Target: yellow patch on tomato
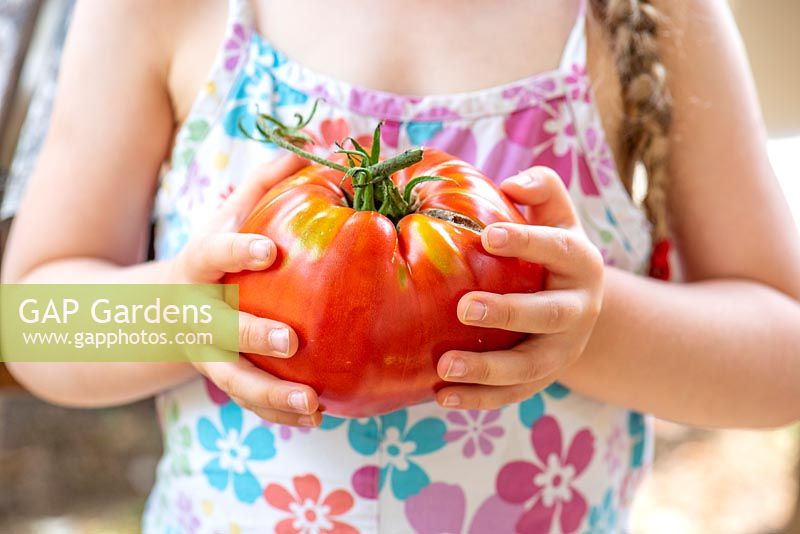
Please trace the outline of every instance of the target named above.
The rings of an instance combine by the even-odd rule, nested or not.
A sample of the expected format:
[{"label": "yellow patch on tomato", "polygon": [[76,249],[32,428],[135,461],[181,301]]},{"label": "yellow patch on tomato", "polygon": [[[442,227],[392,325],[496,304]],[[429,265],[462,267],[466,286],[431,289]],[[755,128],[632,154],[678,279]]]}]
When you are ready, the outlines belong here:
[{"label": "yellow patch on tomato", "polygon": [[401,363],[401,358],[397,356],[389,355],[387,355],[383,357],[384,364],[387,366],[397,365]]},{"label": "yellow patch on tomato", "polygon": [[403,263],[399,263],[397,269],[397,276],[399,284],[403,288],[407,288],[408,278],[408,271],[406,265]]},{"label": "yellow patch on tomato", "polygon": [[328,205],[320,200],[312,200],[304,206],[291,221],[290,226],[292,232],[297,238],[297,244],[315,260],[321,258],[336,236],[343,225],[350,215],[348,210]]},{"label": "yellow patch on tomato", "polygon": [[452,275],[457,269],[460,263],[457,259],[457,247],[451,238],[441,226],[425,219],[418,219],[415,223],[415,231],[419,237],[425,255],[442,274],[446,276]]}]

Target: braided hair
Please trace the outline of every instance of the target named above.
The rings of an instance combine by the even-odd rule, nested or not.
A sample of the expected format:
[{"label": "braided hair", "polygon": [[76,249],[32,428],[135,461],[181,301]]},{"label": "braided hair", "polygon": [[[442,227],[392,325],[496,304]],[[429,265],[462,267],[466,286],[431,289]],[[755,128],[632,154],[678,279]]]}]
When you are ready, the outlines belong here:
[{"label": "braided hair", "polygon": [[[630,163],[643,165],[649,181],[644,202],[648,217],[652,224],[654,242],[658,243],[666,239],[669,233],[669,225],[667,203],[667,160],[669,145],[668,136],[671,123],[671,101],[666,82],[666,71],[661,61],[657,44],[657,39],[662,16],[649,0],[591,0],[593,12],[601,22],[610,39],[613,55],[621,82],[624,110],[622,147]],[[630,193],[632,186],[633,176],[625,176],[623,180]]]}]

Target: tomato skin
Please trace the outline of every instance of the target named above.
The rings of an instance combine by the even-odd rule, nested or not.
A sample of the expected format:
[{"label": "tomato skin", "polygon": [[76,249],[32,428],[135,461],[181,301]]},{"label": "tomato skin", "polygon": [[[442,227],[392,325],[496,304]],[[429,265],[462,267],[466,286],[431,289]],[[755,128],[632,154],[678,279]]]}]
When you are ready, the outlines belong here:
[{"label": "tomato skin", "polygon": [[515,259],[490,256],[483,248],[478,232],[424,214],[425,210],[449,210],[466,215],[482,227],[494,222],[526,222],[514,206],[491,182],[471,166],[439,151],[426,148],[423,160],[391,177],[401,187],[416,176],[435,175],[455,180],[422,183],[415,188],[419,209],[401,220],[396,226],[380,213],[349,209],[339,185],[343,174],[317,165],[308,166],[267,193],[239,231],[266,235],[275,242],[279,254],[274,266],[264,271],[227,274],[223,283],[240,284],[240,310],[290,324],[297,332],[300,342],[299,351],[289,360],[245,354],[258,367],[281,378],[311,385],[319,394],[327,413],[355,418],[376,415],[432,399],[436,389],[444,385],[435,370],[439,357],[447,350],[487,351],[509,348],[526,337],[520,333],[462,325],[456,314],[458,300],[468,292],[478,290],[504,294],[541,291],[544,273],[540,266]]}]

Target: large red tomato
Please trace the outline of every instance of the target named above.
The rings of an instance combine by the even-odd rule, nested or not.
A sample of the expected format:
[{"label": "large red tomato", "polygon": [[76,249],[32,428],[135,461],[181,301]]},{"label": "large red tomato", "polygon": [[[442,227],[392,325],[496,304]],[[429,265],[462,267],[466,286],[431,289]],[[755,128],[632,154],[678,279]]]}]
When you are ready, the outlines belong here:
[{"label": "large red tomato", "polygon": [[489,255],[481,244],[479,229],[493,222],[525,222],[513,203],[475,168],[440,151],[425,149],[421,161],[390,176],[400,192],[413,178],[432,175],[446,179],[416,184],[406,215],[392,219],[377,212],[353,210],[353,187],[342,187],[344,173],[314,163],[269,191],[243,225],[240,232],[263,234],[277,243],[278,260],[266,271],[229,274],[223,282],[240,284],[240,310],[290,324],[301,339],[298,353],[288,360],[245,354],[255,365],[281,378],[311,385],[320,395],[322,403],[330,414],[357,417],[375,415],[431,399],[436,388],[442,385],[435,368],[439,357],[448,350],[488,351],[511,347],[523,339],[523,334],[462,325],[455,312],[460,297],[472,290],[506,293],[535,292],[542,288],[543,268],[520,260]]}]

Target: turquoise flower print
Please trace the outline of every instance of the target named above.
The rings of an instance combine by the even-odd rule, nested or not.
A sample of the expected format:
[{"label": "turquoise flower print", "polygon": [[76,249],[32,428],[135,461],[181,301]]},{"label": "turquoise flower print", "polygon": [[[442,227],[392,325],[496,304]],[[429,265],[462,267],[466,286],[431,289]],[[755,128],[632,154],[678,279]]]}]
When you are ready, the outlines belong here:
[{"label": "turquoise flower print", "polygon": [[305,104],[309,99],[308,95],[293,88],[279,80],[275,75],[274,69],[285,63],[287,59],[260,38],[255,38],[251,47],[251,54],[254,54],[254,58],[243,71],[233,89],[226,105],[227,111],[224,121],[225,132],[233,138],[244,138],[239,128],[240,121],[247,131],[254,131],[256,114],[260,111],[275,113],[277,109],[285,106]]},{"label": "turquoise flower print", "polygon": [[383,464],[380,471],[379,492],[383,487],[386,481],[390,480],[392,492],[397,499],[402,500],[416,494],[430,483],[429,477],[421,467],[413,461],[414,457],[432,453],[445,446],[446,424],[442,420],[435,418],[422,419],[406,431],[407,419],[407,410],[400,410],[381,417],[381,439],[380,448]]},{"label": "turquoise flower print", "polygon": [[267,460],[275,456],[274,437],[271,431],[263,426],[259,425],[246,434],[243,431],[243,410],[237,404],[230,402],[220,407],[221,428],[217,427],[209,418],[204,417],[199,420],[197,426],[198,439],[203,448],[214,456],[202,469],[211,487],[224,492],[232,482],[233,490],[237,499],[243,503],[252,504],[261,496],[262,489],[258,481],[248,467],[249,462]]},{"label": "turquoise flower print", "polygon": [[363,455],[369,455],[373,454],[378,450],[379,442],[379,428],[378,419],[374,417],[353,419],[346,419],[325,415],[319,429],[326,430],[333,430],[347,423],[347,433],[350,446],[357,452]]},{"label": "turquoise flower print", "polygon": [[[542,393],[538,393],[519,404],[519,416],[522,424],[530,429],[536,421],[544,415],[545,411],[545,406],[544,397]],[[547,387],[543,393],[555,400],[563,399],[569,395],[570,390],[564,386],[556,382]]]},{"label": "turquoise flower print", "polygon": [[588,518],[588,525],[589,529],[585,534],[604,534],[616,531],[617,521],[617,512],[613,505],[613,492],[610,487],[605,494],[602,503],[591,508]]},{"label": "turquoise flower print", "polygon": [[630,412],[628,420],[628,433],[631,444],[631,468],[640,468],[643,464],[645,449],[645,443],[646,423],[643,415],[636,412]]}]

